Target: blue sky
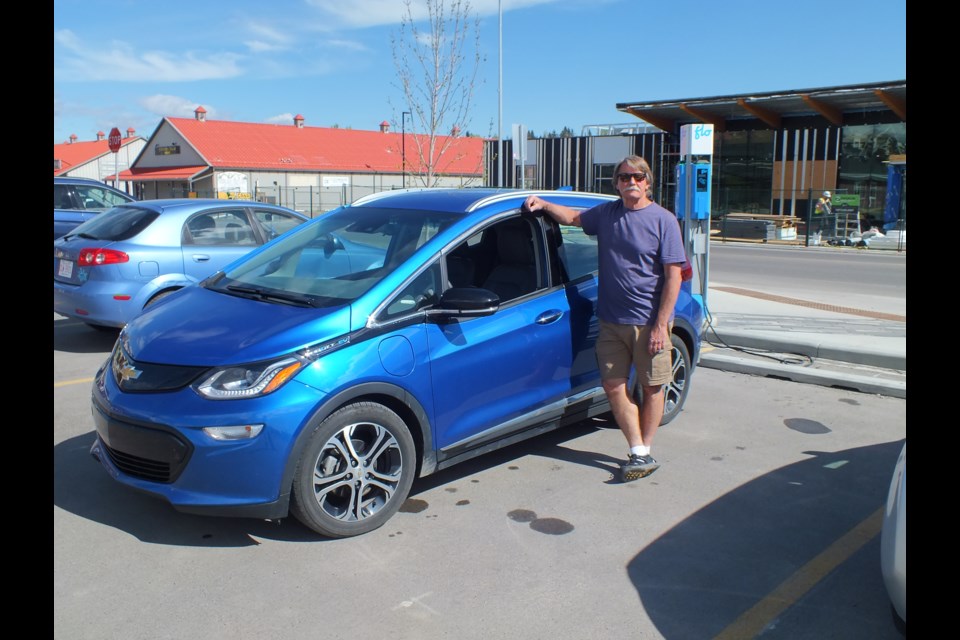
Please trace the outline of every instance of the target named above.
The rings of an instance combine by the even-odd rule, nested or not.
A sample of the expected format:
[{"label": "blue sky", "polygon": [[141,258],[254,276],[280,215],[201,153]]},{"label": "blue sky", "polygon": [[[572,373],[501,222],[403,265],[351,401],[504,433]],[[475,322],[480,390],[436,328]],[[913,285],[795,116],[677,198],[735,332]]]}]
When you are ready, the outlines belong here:
[{"label": "blue sky", "polygon": [[[507,138],[515,122],[538,134],[569,127],[579,134],[584,125],[636,122],[636,118],[615,110],[618,102],[677,99],[901,80],[906,79],[906,0],[811,0],[801,3],[766,0],[669,0],[501,0],[474,0],[469,4],[480,20],[481,63],[470,119],[460,127],[473,134],[495,136],[501,126]],[[398,130],[403,96],[397,85],[390,40],[398,31],[405,0],[240,0],[220,1],[54,0],[54,143],[64,142],[74,133],[83,142],[116,126],[148,138],[164,116],[189,117],[202,104],[211,119],[288,124],[300,113],[308,126],[335,126],[374,130],[386,119]],[[498,17],[502,8],[502,96],[498,96],[500,57]],[[407,118],[407,132],[419,129]]]}]

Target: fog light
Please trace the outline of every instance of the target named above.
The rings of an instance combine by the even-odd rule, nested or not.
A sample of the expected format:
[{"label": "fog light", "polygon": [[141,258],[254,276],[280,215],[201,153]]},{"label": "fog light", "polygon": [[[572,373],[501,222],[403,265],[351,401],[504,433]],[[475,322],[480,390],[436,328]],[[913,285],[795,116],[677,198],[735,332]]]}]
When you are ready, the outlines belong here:
[{"label": "fog light", "polygon": [[251,439],[257,436],[263,429],[264,424],[256,424],[252,425],[229,426],[211,427],[204,427],[203,430],[207,435],[216,440],[238,440]]}]

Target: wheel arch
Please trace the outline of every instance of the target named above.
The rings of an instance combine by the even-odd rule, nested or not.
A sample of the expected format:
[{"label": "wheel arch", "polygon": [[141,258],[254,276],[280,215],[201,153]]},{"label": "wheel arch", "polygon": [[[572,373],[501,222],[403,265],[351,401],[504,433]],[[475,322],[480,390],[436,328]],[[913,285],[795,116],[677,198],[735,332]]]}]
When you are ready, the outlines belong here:
[{"label": "wheel arch", "polygon": [[678,317],[674,319],[673,334],[677,335],[684,343],[690,356],[691,365],[694,369],[699,362],[700,350],[700,346],[699,341],[695,339],[697,333],[690,323],[684,319]]},{"label": "wheel arch", "polygon": [[281,484],[280,501],[289,506],[290,494],[298,462],[313,430],[328,417],[346,405],[362,401],[378,403],[392,410],[402,419],[409,429],[416,448],[416,471],[414,478],[431,474],[436,470],[436,457],[433,444],[432,431],[427,413],[417,399],[404,389],[396,385],[383,382],[372,382],[354,386],[340,392],[329,398],[314,411],[298,434],[285,464]]}]

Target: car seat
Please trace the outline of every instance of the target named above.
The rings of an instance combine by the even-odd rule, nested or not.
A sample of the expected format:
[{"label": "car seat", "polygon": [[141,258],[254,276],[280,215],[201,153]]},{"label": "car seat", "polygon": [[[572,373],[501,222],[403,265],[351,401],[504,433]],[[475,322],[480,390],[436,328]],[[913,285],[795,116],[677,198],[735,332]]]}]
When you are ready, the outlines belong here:
[{"label": "car seat", "polygon": [[195,243],[199,243],[208,244],[213,241],[213,234],[216,228],[216,224],[212,218],[206,215],[195,218],[188,223],[188,228],[191,236]]},{"label": "car seat", "polygon": [[492,291],[500,297],[501,302],[510,300],[535,290],[537,283],[537,277],[534,252],[530,227],[526,221],[517,219],[497,226],[497,262],[481,287]]},{"label": "car seat", "polygon": [[242,245],[253,244],[253,238],[249,229],[245,229],[240,223],[234,222],[230,222],[225,225],[224,235],[226,244],[237,245]]}]

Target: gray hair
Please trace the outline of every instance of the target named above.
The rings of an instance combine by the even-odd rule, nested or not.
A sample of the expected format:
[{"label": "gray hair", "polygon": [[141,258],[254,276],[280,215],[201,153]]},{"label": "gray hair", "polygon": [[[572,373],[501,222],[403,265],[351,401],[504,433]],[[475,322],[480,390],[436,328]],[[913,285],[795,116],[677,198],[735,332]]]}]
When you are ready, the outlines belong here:
[{"label": "gray hair", "polygon": [[616,192],[619,193],[618,183],[618,179],[617,175],[621,172],[621,167],[626,164],[637,173],[643,173],[646,178],[646,197],[652,200],[653,196],[654,185],[652,171],[649,164],[643,157],[635,155],[630,155],[621,160],[615,167],[613,175],[611,179]]}]

